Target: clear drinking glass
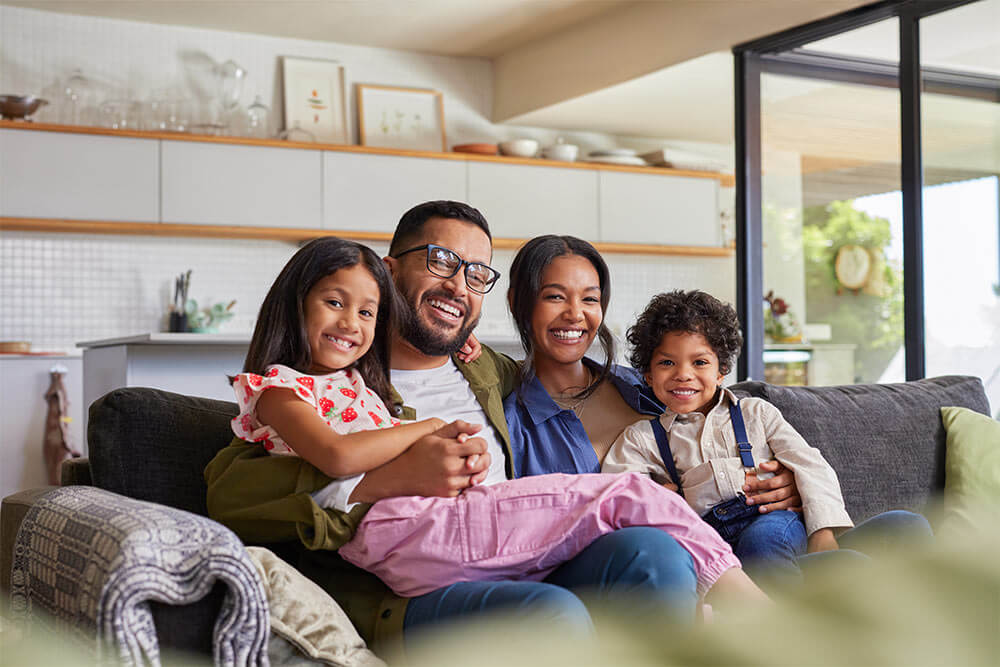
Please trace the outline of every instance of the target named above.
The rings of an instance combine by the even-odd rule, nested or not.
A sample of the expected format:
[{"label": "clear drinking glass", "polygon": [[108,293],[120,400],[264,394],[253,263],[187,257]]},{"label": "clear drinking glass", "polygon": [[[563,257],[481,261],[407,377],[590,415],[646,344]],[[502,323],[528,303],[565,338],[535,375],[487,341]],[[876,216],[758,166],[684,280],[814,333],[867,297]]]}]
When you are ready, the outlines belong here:
[{"label": "clear drinking glass", "polygon": [[85,77],[80,69],[73,69],[64,86],[65,103],[61,116],[61,120],[64,124],[77,125],[82,124],[83,109],[87,105],[91,86],[89,80]]},{"label": "clear drinking glass", "polygon": [[292,127],[284,130],[278,135],[278,138],[283,140],[295,142],[315,142],[316,138],[313,133],[300,127],[300,121],[295,121]]},{"label": "clear drinking glass", "polygon": [[138,129],[138,105],[130,100],[120,99],[105,101],[100,107],[101,125],[106,128],[122,130],[131,130]]}]

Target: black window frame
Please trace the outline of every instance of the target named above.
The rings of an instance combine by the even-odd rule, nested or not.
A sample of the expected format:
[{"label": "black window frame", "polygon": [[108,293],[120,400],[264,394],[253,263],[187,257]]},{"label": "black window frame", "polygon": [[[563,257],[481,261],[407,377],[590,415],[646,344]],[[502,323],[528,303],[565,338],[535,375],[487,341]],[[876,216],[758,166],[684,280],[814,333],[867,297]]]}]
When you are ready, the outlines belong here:
[{"label": "black window frame", "polygon": [[[734,46],[735,116],[736,253],[737,311],[743,324],[744,344],[736,369],[738,380],[764,380],[764,344],[760,87],[761,73],[780,73],[898,88],[900,92],[901,184],[903,211],[903,274],[905,369],[906,381],[925,377],[925,333],[923,284],[922,211],[923,177],[921,143],[921,92],[932,92],[1000,101],[1000,78],[933,68],[920,68],[919,26],[922,18],[972,3],[978,0],[886,0]],[[900,51],[898,64],[805,51],[800,48],[806,44],[894,17],[899,21]]]}]

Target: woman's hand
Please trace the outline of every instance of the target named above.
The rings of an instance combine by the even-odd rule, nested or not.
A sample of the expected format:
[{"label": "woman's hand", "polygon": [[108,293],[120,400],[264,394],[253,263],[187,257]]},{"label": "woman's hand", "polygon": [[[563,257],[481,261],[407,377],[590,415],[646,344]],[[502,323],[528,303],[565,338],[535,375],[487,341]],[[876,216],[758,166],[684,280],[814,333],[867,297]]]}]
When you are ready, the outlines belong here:
[{"label": "woman's hand", "polygon": [[471,332],[464,346],[458,351],[457,356],[459,359],[466,363],[471,363],[480,357],[482,352],[482,346],[476,337]]},{"label": "woman's hand", "polygon": [[802,512],[801,501],[795,481],[793,473],[776,460],[761,462],[757,467],[761,472],[773,472],[775,476],[761,481],[753,471],[747,473],[743,490],[747,497],[747,505],[760,505],[760,512],[764,513],[785,509],[798,512]]},{"label": "woman's hand", "polygon": [[816,531],[807,538],[807,549],[808,553],[814,553],[823,551],[838,550],[839,546],[834,536],[832,528],[824,528]]}]

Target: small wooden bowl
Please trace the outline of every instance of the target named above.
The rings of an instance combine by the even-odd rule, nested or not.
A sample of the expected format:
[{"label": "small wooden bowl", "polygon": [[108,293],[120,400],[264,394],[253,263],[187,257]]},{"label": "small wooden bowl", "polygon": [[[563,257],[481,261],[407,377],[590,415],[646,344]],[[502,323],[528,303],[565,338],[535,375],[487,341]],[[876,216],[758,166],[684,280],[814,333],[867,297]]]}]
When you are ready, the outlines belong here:
[{"label": "small wooden bowl", "polygon": [[455,152],[477,154],[492,155],[496,155],[498,151],[498,147],[497,144],[484,143],[469,143],[467,144],[453,145],[453,151]]}]

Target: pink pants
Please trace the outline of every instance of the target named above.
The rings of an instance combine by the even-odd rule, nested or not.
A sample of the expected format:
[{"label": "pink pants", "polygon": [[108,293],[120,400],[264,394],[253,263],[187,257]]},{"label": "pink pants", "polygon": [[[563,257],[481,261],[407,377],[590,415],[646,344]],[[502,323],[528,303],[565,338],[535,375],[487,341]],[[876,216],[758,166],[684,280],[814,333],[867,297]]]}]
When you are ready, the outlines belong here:
[{"label": "pink pants", "polygon": [[488,486],[471,487],[456,498],[401,496],[379,501],[369,510],[353,539],[338,551],[344,559],[376,575],[397,594],[411,598],[460,581],[542,580],[562,564],[573,558],[600,536],[624,527],[641,526],[658,527],[670,534],[693,557],[699,595],[703,595],[724,571],[741,565],[728,544],[690,508],[681,496],[636,473],[618,474],[553,474],[527,477]]}]

